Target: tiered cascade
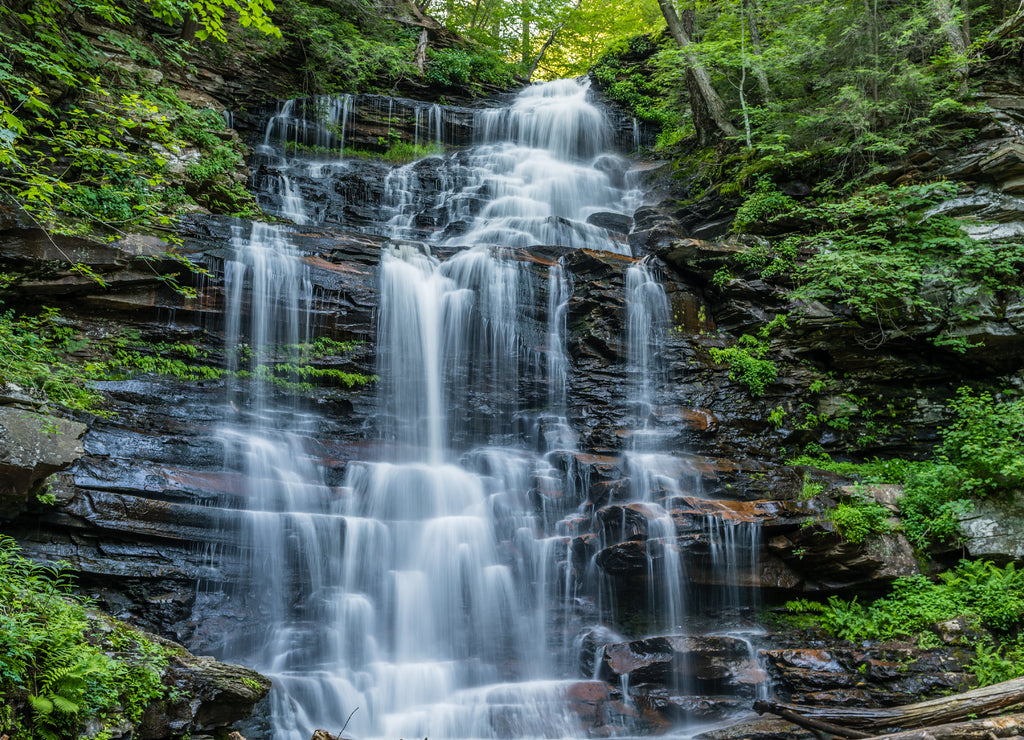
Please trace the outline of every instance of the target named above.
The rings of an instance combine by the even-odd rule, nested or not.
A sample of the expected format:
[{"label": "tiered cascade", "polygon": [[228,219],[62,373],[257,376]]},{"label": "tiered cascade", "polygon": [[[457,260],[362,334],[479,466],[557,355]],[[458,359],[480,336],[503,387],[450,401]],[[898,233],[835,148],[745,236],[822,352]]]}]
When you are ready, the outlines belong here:
[{"label": "tiered cascade", "polygon": [[[402,191],[398,184],[417,164],[394,171],[388,193],[394,237],[405,236],[424,204],[463,226],[430,234],[442,249],[402,242],[383,249],[378,270],[377,364],[379,377],[375,453],[347,463],[342,487],[330,487],[307,453],[316,420],[267,399],[257,383],[237,390],[235,419],[223,429],[230,466],[245,470],[252,490],[245,546],[260,585],[247,593],[261,624],[224,656],[252,664],[275,680],[270,720],[276,740],[306,740],[317,727],[368,737],[507,738],[631,735],[660,728],[648,712],[652,662],[635,659],[638,639],[660,645],[662,685],[679,707],[677,721],[717,715],[730,702],[689,701],[696,697],[754,694],[763,683],[752,662],[748,642],[728,634],[698,638],[702,615],[721,626],[751,605],[746,596],[757,549],[755,525],[728,517],[700,496],[699,476],[674,455],[658,426],[659,398],[668,376],[663,358],[670,306],[653,267],[618,256],[623,313],[621,406],[633,421],[622,450],[580,450],[569,409],[574,382],[569,344],[575,277],[557,253],[580,247],[610,253],[628,251],[625,242],[587,219],[596,212],[630,209],[624,159],[605,152],[604,119],[579,82],[561,81],[525,90],[509,108],[479,114],[480,145],[448,157],[453,187],[437,193]],[[238,255],[225,269],[229,352],[259,355],[309,339],[308,292],[285,228],[258,227],[233,241]],[[268,127],[263,157],[287,157],[273,142],[323,136],[322,150],[338,148],[337,131],[311,133],[286,103]],[[280,200],[281,208],[297,208],[296,224],[321,220],[299,201]]]}]

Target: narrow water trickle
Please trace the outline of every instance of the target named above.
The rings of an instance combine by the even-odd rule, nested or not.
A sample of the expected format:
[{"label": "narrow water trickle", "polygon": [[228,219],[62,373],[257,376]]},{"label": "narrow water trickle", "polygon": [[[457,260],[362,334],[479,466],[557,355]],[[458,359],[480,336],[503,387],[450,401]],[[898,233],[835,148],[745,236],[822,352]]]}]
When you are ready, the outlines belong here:
[{"label": "narrow water trickle", "polygon": [[[268,713],[274,740],[307,740],[317,727],[359,738],[574,738],[636,735],[647,727],[630,695],[637,688],[626,671],[613,679],[609,645],[623,639],[621,590],[594,547],[643,546],[648,562],[650,629],[677,636],[687,634],[695,600],[688,568],[698,567],[725,582],[722,609],[744,610],[749,574],[731,575],[757,559],[737,560],[736,551],[757,552],[756,533],[720,518],[696,516],[699,531],[681,532],[677,510],[700,498],[700,477],[670,448],[658,407],[670,377],[664,356],[670,308],[655,266],[641,261],[623,270],[623,403],[633,421],[620,451],[582,452],[574,422],[572,355],[568,348],[575,284],[567,259],[525,258],[515,248],[538,245],[629,253],[625,238],[591,222],[602,211],[631,216],[625,160],[607,152],[608,124],[581,82],[566,80],[528,88],[508,107],[479,114],[477,145],[445,158],[432,193],[414,190],[418,163],[395,169],[385,184],[388,204],[380,225],[395,237],[409,236],[424,210],[446,214],[426,244],[396,243],[382,248],[378,276],[375,454],[346,462],[343,485],[327,485],[323,469],[311,462],[317,419],[275,399],[260,380],[279,355],[311,339],[309,280],[284,228],[254,224],[249,234],[237,233],[224,272],[227,350],[241,379],[231,390],[231,416],[222,431],[228,466],[245,474],[248,504],[243,542],[253,580],[239,597],[255,616],[248,628],[228,642],[226,657],[263,670],[274,682]],[[340,126],[322,132],[287,103],[268,124],[263,156],[282,158],[283,142],[302,141],[336,152],[344,145],[348,101],[318,102]],[[282,173],[274,201],[297,224],[317,222],[318,217]],[[415,136],[440,140],[442,109],[434,105],[415,115]],[[683,545],[684,533],[705,550],[691,558]],[[699,689],[678,680],[670,689],[691,694]],[[598,483],[618,493],[597,496]],[[609,523],[616,506],[622,523]]]}]

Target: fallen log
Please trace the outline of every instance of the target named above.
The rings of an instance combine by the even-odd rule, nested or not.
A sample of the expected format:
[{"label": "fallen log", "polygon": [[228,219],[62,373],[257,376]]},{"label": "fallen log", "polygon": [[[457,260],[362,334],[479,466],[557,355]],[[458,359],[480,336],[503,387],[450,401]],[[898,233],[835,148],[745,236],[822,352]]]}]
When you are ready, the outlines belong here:
[{"label": "fallen log", "polygon": [[980,719],[911,730],[892,734],[872,736],[869,740],[989,740],[993,738],[1014,738],[1024,733],[1024,714],[1013,714],[999,717]]},{"label": "fallen log", "polygon": [[775,706],[805,717],[860,728],[879,730],[898,730],[927,727],[962,721],[1024,707],[1024,677],[953,695],[907,705],[883,708],[827,707],[804,706],[779,703]]},{"label": "fallen log", "polygon": [[773,702],[759,700],[754,703],[753,708],[758,714],[771,713],[796,725],[817,733],[822,732],[852,740],[869,739],[871,734],[839,726],[820,720],[806,717],[789,710]]},{"label": "fallen log", "polygon": [[983,44],[984,47],[994,44],[1015,32],[1024,24],[1024,10],[1019,10],[1008,18],[988,34]]}]

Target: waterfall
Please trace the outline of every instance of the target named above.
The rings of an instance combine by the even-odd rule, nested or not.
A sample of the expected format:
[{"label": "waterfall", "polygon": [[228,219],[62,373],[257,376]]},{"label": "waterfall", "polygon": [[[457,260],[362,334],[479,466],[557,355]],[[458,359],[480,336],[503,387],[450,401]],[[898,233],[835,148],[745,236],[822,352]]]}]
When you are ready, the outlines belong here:
[{"label": "waterfall", "polygon": [[[659,424],[659,397],[670,377],[664,360],[670,306],[654,263],[631,263],[614,287],[625,302],[622,399],[632,421],[621,450],[580,451],[570,337],[577,290],[568,258],[523,253],[519,247],[539,245],[628,253],[624,240],[587,220],[598,211],[627,212],[636,195],[625,186],[626,161],[604,151],[610,139],[603,112],[588,101],[586,84],[570,80],[527,88],[506,108],[478,113],[478,143],[465,151],[394,169],[387,177],[380,227],[394,239],[382,248],[376,276],[380,299],[376,317],[376,410],[368,453],[336,470],[314,462],[318,419],[273,394],[269,370],[283,351],[314,339],[308,274],[286,228],[254,224],[248,236],[237,232],[224,271],[226,352],[236,361],[228,418],[220,432],[228,468],[245,474],[245,535],[240,544],[252,577],[235,595],[252,619],[225,641],[225,657],[252,665],[271,677],[270,734],[275,740],[307,740],[314,729],[340,730],[358,738],[584,738],[594,734],[632,736],[645,729],[630,695],[641,688],[624,673],[613,686],[600,679],[606,645],[619,639],[614,588],[593,549],[641,544],[648,559],[649,604],[663,633],[684,634],[694,604],[676,511],[700,493],[699,476],[668,448],[667,433]],[[266,125],[262,155],[284,170],[297,165],[285,156],[289,141],[340,152],[352,100],[332,97],[283,104]],[[712,572],[732,573],[742,531],[710,520],[694,541],[714,540],[702,562]],[[298,225],[320,218],[283,170],[274,191],[261,193]],[[428,244],[407,242],[426,209],[440,217]],[[748,576],[729,579],[722,604],[741,610]],[[442,107],[425,105],[426,138],[442,139]],[[340,169],[320,162],[315,175],[328,181]],[[442,188],[424,188],[422,167],[440,167],[428,180]],[[583,651],[593,668],[580,672]],[[416,107],[415,138],[424,118]]]},{"label": "waterfall", "polygon": [[265,181],[259,193],[260,207],[298,225],[316,224],[322,220],[323,215],[320,209],[312,208],[307,204],[297,180],[308,178],[320,179],[345,169],[342,157],[352,106],[352,95],[331,96],[322,95],[310,98],[285,101],[267,121],[261,143],[256,148],[256,161],[262,164]]}]

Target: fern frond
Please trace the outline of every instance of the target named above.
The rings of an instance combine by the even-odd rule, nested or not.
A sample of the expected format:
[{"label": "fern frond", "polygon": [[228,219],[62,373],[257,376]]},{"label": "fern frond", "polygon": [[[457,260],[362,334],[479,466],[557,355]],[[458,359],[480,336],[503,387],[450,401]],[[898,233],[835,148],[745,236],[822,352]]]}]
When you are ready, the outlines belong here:
[{"label": "fern frond", "polygon": [[29,702],[34,713],[43,716],[51,715],[54,709],[54,705],[52,701],[46,697],[29,694]]},{"label": "fern frond", "polygon": [[76,714],[79,710],[79,705],[66,697],[54,694],[49,696],[56,711],[66,714]]}]

